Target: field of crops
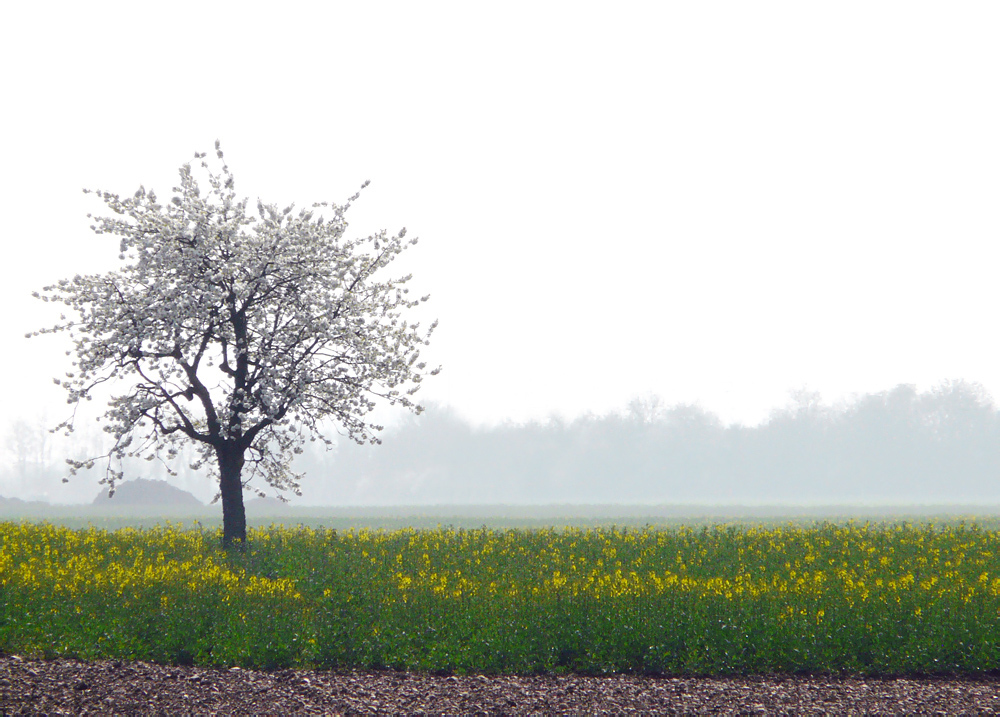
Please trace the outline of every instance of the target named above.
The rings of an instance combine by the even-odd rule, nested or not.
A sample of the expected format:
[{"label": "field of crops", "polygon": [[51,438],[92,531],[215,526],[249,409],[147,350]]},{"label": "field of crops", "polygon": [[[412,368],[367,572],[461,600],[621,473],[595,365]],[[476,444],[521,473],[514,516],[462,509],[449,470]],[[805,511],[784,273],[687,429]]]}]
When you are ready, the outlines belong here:
[{"label": "field of crops", "polygon": [[978,672],[1000,668],[1000,533],[977,525],[823,524],[812,526],[601,529],[344,531],[278,528],[252,530],[248,552],[230,555],[220,551],[217,532],[171,526],[140,530],[67,529],[45,524],[0,522],[0,651],[18,653],[269,668],[284,666],[391,668],[465,672],[634,672],[654,674],[721,674],[806,671],[878,673]]}]

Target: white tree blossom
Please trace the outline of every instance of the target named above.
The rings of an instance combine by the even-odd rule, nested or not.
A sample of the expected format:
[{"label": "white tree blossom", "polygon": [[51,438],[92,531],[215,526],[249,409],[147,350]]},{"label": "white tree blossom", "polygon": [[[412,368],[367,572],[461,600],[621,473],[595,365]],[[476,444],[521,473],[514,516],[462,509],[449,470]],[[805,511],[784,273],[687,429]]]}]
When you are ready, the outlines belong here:
[{"label": "white tree blossom", "polygon": [[[378,442],[379,427],[367,419],[378,398],[420,413],[413,399],[423,377],[441,369],[429,370],[419,357],[437,322],[424,330],[403,315],[429,297],[411,298],[406,284],[412,277],[383,278],[383,270],[416,239],[404,239],[405,229],[390,237],[385,231],[360,239],[346,239],[345,213],[360,192],[341,205],[322,202],[300,211],[257,202],[254,215],[234,192],[234,180],[216,141],[220,172],[213,173],[203,153],[194,156],[208,175],[210,190],[202,192],[189,163],[180,168],[180,184],[166,205],[142,187],[127,199],[106,191],[95,191],[115,216],[95,218],[94,232],[119,236],[121,266],[117,271],[65,279],[35,295],[45,301],[62,302],[77,315],[36,333],[68,332],[74,344],[72,370],[55,382],[66,388],[71,405],[91,399],[98,386],[111,382],[127,387],[110,398],[104,429],[114,441],[108,455],[85,461],[71,461],[71,473],[106,458],[105,482],[113,493],[123,457],[175,458],[183,441],[194,441],[202,462],[215,461],[219,466],[226,544],[246,541],[242,488],[258,475],[278,491],[298,490],[298,477],[289,466],[306,439],[329,442],[320,423],[333,420],[352,440]],[[72,432],[76,410],[59,428]]]}]

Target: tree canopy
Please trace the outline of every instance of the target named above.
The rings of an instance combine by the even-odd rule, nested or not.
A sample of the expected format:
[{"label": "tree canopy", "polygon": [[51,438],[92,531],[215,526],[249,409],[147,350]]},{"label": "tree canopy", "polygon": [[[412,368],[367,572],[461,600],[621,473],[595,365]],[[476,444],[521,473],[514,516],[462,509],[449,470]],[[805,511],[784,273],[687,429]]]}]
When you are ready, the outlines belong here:
[{"label": "tree canopy", "polygon": [[[72,370],[56,381],[67,390],[70,404],[90,400],[101,385],[125,386],[110,397],[104,430],[113,438],[104,479],[113,493],[125,456],[176,459],[181,442],[192,441],[199,449],[198,466],[207,461],[218,463],[226,545],[245,541],[244,486],[257,475],[278,491],[300,490],[290,462],[306,440],[324,440],[324,422],[332,422],[356,442],[378,442],[379,427],[368,419],[379,398],[420,413],[412,398],[425,375],[438,373],[420,360],[420,348],[427,344],[437,321],[424,331],[405,314],[429,297],[410,298],[407,276],[386,279],[383,270],[417,239],[383,231],[363,238],[347,239],[345,214],[360,192],[341,205],[323,202],[299,211],[257,201],[254,212],[248,212],[248,198],[237,199],[234,179],[217,141],[215,154],[222,168],[213,173],[204,153],[194,155],[208,176],[209,188],[204,194],[189,163],[180,167],[180,184],[165,205],[143,187],[126,199],[107,191],[95,191],[115,216],[95,218],[94,232],[120,237],[120,268],[113,272],[67,278],[34,294],[43,300],[64,303],[75,315],[37,333],[68,332],[74,345]],[[72,473],[95,462],[70,460]],[[76,413],[59,427],[71,432]]]}]

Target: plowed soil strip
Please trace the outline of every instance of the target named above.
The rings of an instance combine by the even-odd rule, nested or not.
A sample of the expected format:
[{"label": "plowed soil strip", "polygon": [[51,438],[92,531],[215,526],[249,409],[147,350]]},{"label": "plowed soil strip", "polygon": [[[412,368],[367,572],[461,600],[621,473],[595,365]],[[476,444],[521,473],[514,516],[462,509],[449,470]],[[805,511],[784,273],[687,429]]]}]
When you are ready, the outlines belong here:
[{"label": "plowed soil strip", "polygon": [[111,661],[27,660],[14,656],[0,657],[0,714],[49,714],[426,714],[637,713],[682,714],[1000,714],[1000,678],[976,679],[944,678],[889,678],[774,676],[726,678],[683,678],[552,676],[443,676],[398,672],[260,671],[169,666]]}]

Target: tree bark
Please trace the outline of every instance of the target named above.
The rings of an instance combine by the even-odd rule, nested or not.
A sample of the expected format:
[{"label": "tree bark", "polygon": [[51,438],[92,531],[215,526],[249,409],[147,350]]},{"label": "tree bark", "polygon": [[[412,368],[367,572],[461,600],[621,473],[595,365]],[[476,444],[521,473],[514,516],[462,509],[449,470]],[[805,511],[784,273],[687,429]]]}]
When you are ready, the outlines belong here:
[{"label": "tree bark", "polygon": [[246,519],[241,474],[244,463],[244,453],[240,447],[233,445],[225,445],[215,448],[220,471],[220,488],[223,512],[223,549],[235,548],[244,549],[247,543],[246,532]]}]

